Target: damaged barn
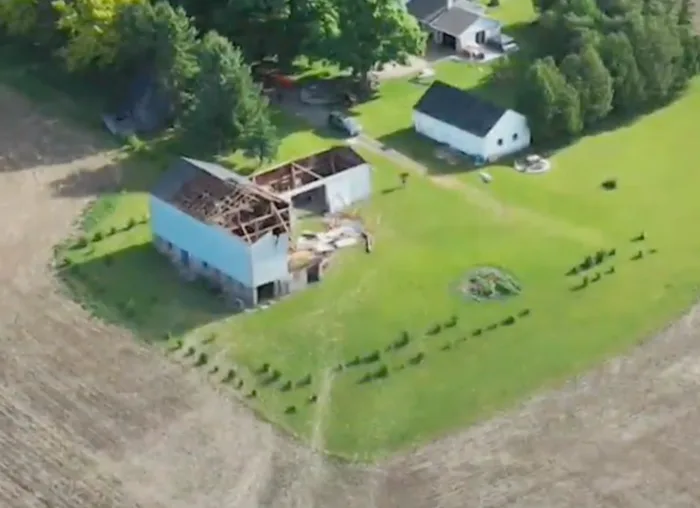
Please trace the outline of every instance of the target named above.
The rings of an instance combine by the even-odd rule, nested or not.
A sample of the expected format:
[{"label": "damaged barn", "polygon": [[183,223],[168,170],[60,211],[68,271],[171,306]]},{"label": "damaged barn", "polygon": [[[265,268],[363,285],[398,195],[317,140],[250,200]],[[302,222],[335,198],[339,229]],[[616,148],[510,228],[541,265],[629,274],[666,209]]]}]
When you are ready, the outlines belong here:
[{"label": "damaged barn", "polygon": [[150,209],[154,245],[161,252],[167,255],[186,278],[206,278],[241,306],[251,306],[283,296],[320,279],[327,264],[331,247],[311,249],[300,248],[292,239],[295,208],[334,213],[371,195],[371,167],[349,147],[339,147],[282,165],[248,179],[235,174],[218,165],[186,158],[180,159],[163,177],[151,194]]}]

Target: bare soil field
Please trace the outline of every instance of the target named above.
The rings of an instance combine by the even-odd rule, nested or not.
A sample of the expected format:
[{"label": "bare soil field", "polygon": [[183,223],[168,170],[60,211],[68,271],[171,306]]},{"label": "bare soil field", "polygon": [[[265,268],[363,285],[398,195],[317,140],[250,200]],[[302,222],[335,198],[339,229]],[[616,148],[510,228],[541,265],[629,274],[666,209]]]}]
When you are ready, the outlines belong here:
[{"label": "bare soil field", "polygon": [[[0,88],[0,385],[0,506],[10,508],[129,508],[210,508],[228,507],[321,508],[608,507],[698,507],[700,501],[700,410],[697,403],[700,386],[700,312],[694,311],[655,340],[556,391],[546,393],[499,417],[372,468],[338,464],[314,454],[256,419],[235,399],[118,329],[92,321],[87,313],[61,295],[48,266],[52,246],[67,235],[86,200],[55,195],[55,182],[112,164],[114,154],[100,150],[97,140],[43,114],[17,94]],[[100,178],[85,178],[85,184],[103,188],[119,181],[117,168]],[[323,446],[321,430],[315,444]]]}]

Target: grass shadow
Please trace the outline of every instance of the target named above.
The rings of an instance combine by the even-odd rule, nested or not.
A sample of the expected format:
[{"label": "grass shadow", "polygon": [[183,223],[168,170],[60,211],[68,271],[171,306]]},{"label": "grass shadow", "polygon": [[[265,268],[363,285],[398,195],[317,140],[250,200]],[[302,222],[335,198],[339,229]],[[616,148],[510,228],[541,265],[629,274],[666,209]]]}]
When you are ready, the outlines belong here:
[{"label": "grass shadow", "polygon": [[[65,252],[65,256],[72,260],[71,264],[60,269],[59,276],[74,297],[98,317],[108,322],[128,327],[148,340],[156,340],[171,335],[180,335],[198,327],[223,318],[231,314],[224,301],[198,283],[189,283],[179,278],[174,268],[153,247],[150,242],[133,245],[101,256],[91,257],[90,253],[101,249],[95,242],[76,252]],[[111,242],[114,238],[104,238],[101,242]],[[125,233],[119,232],[114,236]]]}]

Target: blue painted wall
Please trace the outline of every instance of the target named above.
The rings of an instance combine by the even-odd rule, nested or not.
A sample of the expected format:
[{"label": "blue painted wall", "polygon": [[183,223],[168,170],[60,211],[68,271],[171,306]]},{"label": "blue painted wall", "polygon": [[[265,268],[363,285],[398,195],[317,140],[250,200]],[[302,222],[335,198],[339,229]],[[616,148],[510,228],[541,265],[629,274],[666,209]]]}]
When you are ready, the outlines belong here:
[{"label": "blue painted wall", "polygon": [[289,273],[288,268],[288,260],[289,238],[286,234],[278,236],[268,234],[262,238],[252,246],[253,272],[253,279],[256,287],[269,282],[277,280],[283,280],[287,278]]},{"label": "blue painted wall", "polygon": [[206,263],[245,285],[249,287],[255,287],[253,275],[250,247],[243,241],[220,228],[203,224],[164,201],[154,196],[150,196],[150,205],[151,225],[153,233],[183,250],[189,252],[190,256]]}]

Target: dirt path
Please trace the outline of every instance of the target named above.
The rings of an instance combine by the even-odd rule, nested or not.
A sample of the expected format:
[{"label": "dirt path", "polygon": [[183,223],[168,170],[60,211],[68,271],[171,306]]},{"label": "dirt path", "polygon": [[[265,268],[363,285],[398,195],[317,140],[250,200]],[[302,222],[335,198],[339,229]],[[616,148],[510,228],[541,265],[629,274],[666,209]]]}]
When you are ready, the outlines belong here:
[{"label": "dirt path", "polygon": [[[700,316],[692,315],[629,357],[612,363],[556,392],[545,394],[500,418],[472,428],[371,469],[339,465],[293,443],[253,417],[245,408],[201,379],[198,374],[168,362],[159,352],[141,346],[123,331],[92,322],[82,309],[60,296],[46,267],[52,245],[70,232],[70,223],[84,205],[84,200],[56,197],[51,184],[70,174],[110,163],[111,155],[100,152],[85,135],[72,133],[64,124],[42,118],[20,97],[0,88],[0,231],[0,447],[0,505],[4,508],[239,508],[482,508],[699,507],[700,415],[696,397],[700,386]],[[92,186],[105,183],[87,178]]]}]

